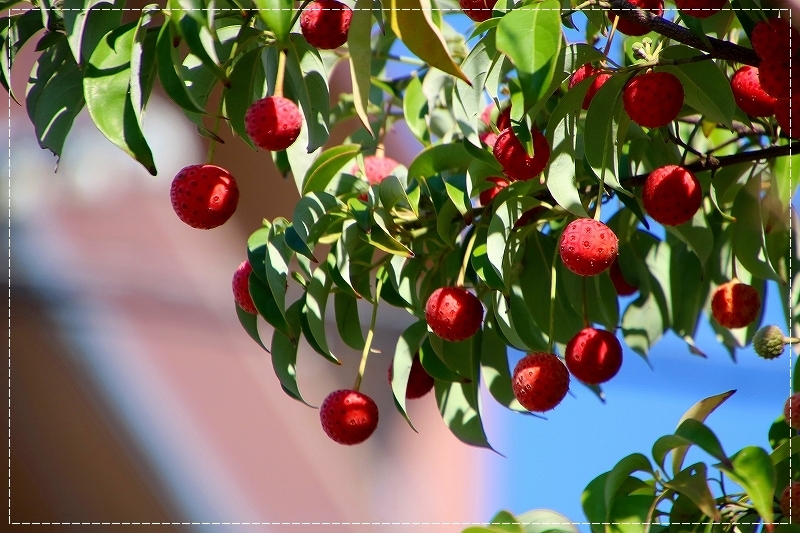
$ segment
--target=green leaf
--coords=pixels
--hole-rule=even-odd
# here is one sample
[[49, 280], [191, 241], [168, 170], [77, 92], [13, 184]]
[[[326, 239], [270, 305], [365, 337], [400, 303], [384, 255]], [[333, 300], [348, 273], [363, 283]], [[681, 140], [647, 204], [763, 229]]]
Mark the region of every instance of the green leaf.
[[547, 0], [539, 3], [525, 5], [509, 12], [503, 16], [497, 28], [497, 48], [513, 61], [518, 74], [524, 97], [524, 107], [518, 111], [519, 115], [530, 109], [541, 100], [550, 86], [556, 70], [559, 55], [563, 42], [561, 31], [560, 3], [556, 0]]
[[773, 465], [777, 466], [782, 461], [794, 455], [800, 454], [800, 436], [795, 435], [788, 439], [787, 439], [774, 449], [770, 455]]
[[269, 30], [273, 32], [278, 42], [284, 46], [288, 45], [288, 41], [294, 9], [294, 2], [291, 0], [252, 0], [258, 11], [259, 16]]
[[411, 427], [416, 431], [407, 413], [405, 404], [407, 384], [415, 354], [419, 351], [423, 341], [427, 338], [427, 324], [423, 321], [418, 321], [408, 327], [399, 337], [394, 351], [391, 385], [395, 406]]
[[714, 466], [721, 470], [733, 481], [738, 484], [748, 493], [753, 505], [765, 523], [773, 522], [773, 499], [775, 494], [776, 474], [768, 453], [762, 448], [755, 446], [748, 446], [736, 453], [731, 459], [731, 466], [721, 465]]
[[308, 323], [308, 327], [320, 354], [335, 364], [342, 364], [329, 349], [325, 332], [325, 311], [332, 284], [332, 280], [327, 276], [327, 264], [321, 264], [314, 272], [306, 287], [306, 296], [304, 301], [303, 314]]
[[487, 77], [492, 67], [500, 57], [495, 46], [495, 32], [488, 34], [475, 44], [460, 66], [468, 78], [472, 80], [472, 85], [467, 84], [461, 80], [456, 80], [453, 95], [453, 101], [452, 108], [454, 117], [463, 136], [465, 141], [472, 146], [480, 148], [481, 144], [478, 134], [480, 116], [484, 106], [484, 89]]
[[[292, 250], [287, 246], [284, 232], [288, 223], [283, 219], [276, 219], [269, 231], [265, 264], [266, 275], [268, 284], [280, 312], [289, 323], [285, 304], [289, 267], [289, 263], [293, 254]], [[299, 331], [293, 327], [293, 331]]]
[[260, 337], [257, 326], [258, 315], [252, 314], [245, 311], [237, 304], [235, 304], [236, 312], [240, 323], [249, 336], [266, 351], [269, 352]]
[[519, 515], [517, 519], [523, 526], [524, 533], [578, 533], [579, 530], [573, 521], [561, 514], [551, 510], [543, 509], [537, 509]]
[[424, 180], [444, 170], [462, 171], [466, 171], [472, 158], [461, 143], [450, 144], [434, 145], [420, 152], [412, 162], [408, 169], [408, 179], [426, 181]]
[[730, 461], [724, 452], [718, 439], [714, 433], [703, 423], [693, 418], [688, 418], [682, 421], [675, 431], [675, 435], [682, 437], [686, 439], [693, 444], [697, 445], [705, 451], [728, 466]]
[[407, 46], [410, 51], [429, 65], [463, 80], [469, 84], [470, 81], [453, 60], [449, 53], [447, 44], [441, 32], [432, 20], [431, 15], [432, 9], [430, 0], [390, 0], [388, 4], [391, 28], [398, 38]]
[[685, 243], [698, 258], [704, 270], [713, 248], [714, 241], [713, 232], [708, 225], [705, 214], [702, 208], [696, 212], [691, 220], [678, 226], [665, 226], [666, 229]]
[[249, 291], [256, 307], [259, 313], [276, 331], [280, 331], [285, 336], [290, 339], [295, 339], [300, 332], [299, 325], [297, 330], [291, 330], [292, 326], [287, 321], [284, 315], [283, 309], [280, 309], [267, 283], [263, 281], [253, 272], [249, 277]]
[[267, 245], [267, 241], [269, 237], [270, 227], [262, 227], [251, 234], [247, 242], [247, 257], [253, 271], [265, 284], [267, 281], [265, 265]]
[[335, 292], [334, 297], [335, 317], [337, 327], [340, 337], [346, 345], [355, 350], [363, 350], [364, 346], [364, 337], [361, 329], [361, 325], [356, 298], [348, 293], [340, 292]]
[[[678, 423], [678, 427], [686, 420], [691, 419], [702, 422], [723, 403], [735, 393], [735, 389], [723, 393], [711, 396], [699, 401], [683, 414]], [[679, 472], [682, 468], [684, 458], [689, 447], [676, 449], [673, 452], [673, 472]]]
[[732, 225], [732, 238], [735, 255], [745, 269], [755, 276], [760, 278], [776, 280], [780, 283], [786, 283], [776, 272], [767, 255], [760, 201], [761, 193], [761, 174], [754, 173], [748, 180], [745, 186], [739, 190], [734, 201], [731, 214], [737, 220]]
[[308, 169], [303, 179], [302, 192], [304, 196], [312, 192], [325, 190], [331, 181], [342, 169], [346, 163], [354, 158], [359, 152], [361, 148], [358, 144], [347, 144], [332, 147], [323, 151], [320, 155]]
[[421, 364], [427, 373], [432, 376], [435, 380], [439, 380], [445, 382], [462, 382], [466, 383], [468, 379], [460, 375], [449, 368], [435, 351], [432, 346], [429, 340], [431, 336], [428, 334], [419, 350]]
[[168, 7], [170, 11], [170, 19], [176, 26], [189, 49], [219, 80], [227, 81], [226, 74], [221, 65], [216, 46], [219, 36], [212, 26], [202, 0], [168, 0]]
[[63, 0], [63, 22], [70, 48], [77, 63], [82, 64], [86, 59], [90, 58], [97, 44], [104, 35], [120, 25], [122, 18], [124, 2], [108, 0]]
[[10, 84], [12, 66], [18, 52], [31, 37], [39, 32], [43, 27], [42, 17], [34, 10], [29, 10], [22, 14], [0, 19], [0, 38], [2, 38], [2, 47], [0, 51], [0, 82], [16, 103], [17, 101]]
[[618, 491], [633, 472], [642, 471], [654, 474], [650, 461], [642, 453], [633, 453], [620, 460], [608, 474], [603, 491], [604, 497], [604, 503], [607, 513], [604, 520], [606, 522], [610, 522], [610, 512], [612, 507], [612, 503], [616, 496]]
[[251, 104], [264, 96], [266, 80], [261, 57], [264, 50], [257, 48], [245, 53], [238, 57], [231, 67], [229, 78], [229, 86], [223, 90], [224, 114], [228, 119], [231, 127], [241, 139], [254, 148], [252, 141], [247, 133], [245, 125], [245, 115]]
[[85, 69], [84, 92], [86, 103], [89, 113], [99, 130], [113, 143], [139, 162], [153, 175], [157, 174], [151, 151], [143, 135], [131, 97], [130, 74], [134, 35], [137, 27], [137, 21], [122, 26], [106, 34], [94, 51]]
[[667, 481], [663, 481], [664, 486], [677, 492], [687, 497], [707, 516], [712, 518], [716, 521], [720, 521], [720, 513], [716, 505], [716, 501], [710, 490], [707, 480], [707, 466], [703, 463], [697, 463], [677, 473], [672, 480]]
[[627, 117], [623, 110], [621, 93], [630, 76], [617, 74], [607, 80], [594, 96], [587, 112], [585, 125], [584, 142], [585, 157], [595, 174], [607, 184], [620, 191], [621, 187], [617, 179], [619, 168], [619, 158], [624, 140], [619, 138], [618, 134], [622, 123]]
[[155, 59], [157, 32], [146, 28], [152, 19], [153, 4], [142, 11], [135, 30], [131, 52], [130, 71], [130, 97], [132, 106], [141, 131], [144, 127], [144, 109], [147, 103], [155, 78]]
[[[309, 45], [301, 35], [290, 34], [292, 46], [287, 50], [286, 73], [286, 95], [297, 102], [305, 118], [304, 129], [307, 136], [306, 153], [312, 153], [326, 143], [329, 136], [328, 123], [330, 110], [329, 105], [330, 96], [327, 83], [328, 77], [327, 70], [317, 50]], [[301, 180], [306, 173], [301, 173], [295, 176], [296, 181]], [[292, 145], [298, 147], [299, 140]], [[302, 189], [298, 182], [298, 190]]]
[[203, 107], [197, 103], [187, 88], [178, 68], [180, 64], [178, 53], [178, 48], [171, 45], [176, 36], [173, 23], [165, 22], [162, 26], [158, 36], [156, 48], [158, 74], [161, 85], [168, 97], [176, 104], [185, 110], [194, 113], [205, 114]]
[[[347, 39], [348, 53], [354, 106], [357, 115], [368, 132], [373, 133], [367, 112], [371, 83], [371, 62], [372, 58], [371, 39], [373, 0], [356, 0]], [[381, 11], [379, 7], [376, 12], [380, 15]]]
[[[298, 341], [288, 337], [280, 331], [275, 330], [272, 337], [271, 350], [273, 368], [285, 392], [291, 397], [310, 406], [303, 398], [298, 388], [296, 365], [297, 361]], [[302, 299], [291, 305], [286, 312], [287, 319], [293, 330], [300, 331], [300, 316], [302, 304]]]
[[520, 412], [528, 412], [515, 397], [511, 384], [512, 378], [508, 363], [507, 348], [501, 337], [497, 333], [495, 329], [497, 327], [491, 319], [484, 322], [482, 342], [480, 354], [481, 375], [488, 390], [497, 402], [512, 410]]
[[410, 80], [406, 88], [403, 99], [403, 109], [405, 121], [413, 135], [424, 145], [428, 145], [430, 142], [429, 126], [427, 120], [429, 112], [428, 102], [422, 90], [422, 84], [418, 76], [413, 76]]
[[392, 224], [391, 218], [388, 213], [383, 209], [377, 209], [372, 212], [372, 221], [374, 222], [369, 233], [364, 233], [360, 234], [364, 240], [380, 250], [388, 253], [405, 257], [414, 257], [413, 253], [408, 247], [393, 236], [389, 229], [390, 224]]

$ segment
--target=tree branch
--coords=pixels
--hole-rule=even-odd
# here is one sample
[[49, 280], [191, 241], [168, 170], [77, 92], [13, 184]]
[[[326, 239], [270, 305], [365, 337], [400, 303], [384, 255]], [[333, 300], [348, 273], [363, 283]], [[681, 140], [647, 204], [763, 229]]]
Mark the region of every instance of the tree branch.
[[728, 41], [707, 37], [710, 45], [687, 28], [671, 22], [648, 11], [644, 11], [625, 0], [604, 0], [600, 5], [605, 3], [615, 15], [637, 23], [664, 36], [710, 54], [715, 58], [735, 61], [739, 63], [758, 67], [760, 59], [752, 49], [734, 44]]

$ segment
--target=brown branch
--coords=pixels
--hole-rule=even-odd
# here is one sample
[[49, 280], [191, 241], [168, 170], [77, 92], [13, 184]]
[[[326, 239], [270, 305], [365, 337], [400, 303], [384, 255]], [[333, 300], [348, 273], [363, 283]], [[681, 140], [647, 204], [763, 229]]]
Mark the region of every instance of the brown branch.
[[648, 11], [644, 11], [625, 0], [606, 0], [599, 5], [607, 4], [616, 15], [639, 24], [664, 36], [710, 54], [715, 58], [734, 61], [740, 63], [758, 67], [760, 60], [753, 50], [724, 40], [708, 37], [710, 48], [706, 42], [687, 28], [671, 22]]

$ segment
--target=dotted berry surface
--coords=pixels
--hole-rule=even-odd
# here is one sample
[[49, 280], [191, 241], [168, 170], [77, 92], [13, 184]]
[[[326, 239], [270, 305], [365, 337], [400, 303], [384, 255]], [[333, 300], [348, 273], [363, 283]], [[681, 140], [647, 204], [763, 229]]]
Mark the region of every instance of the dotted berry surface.
[[[364, 165], [368, 182], [372, 185], [377, 184], [384, 180], [387, 176], [392, 175], [394, 171], [400, 164], [395, 160], [389, 157], [371, 155], [364, 158]], [[351, 174], [356, 175], [360, 175], [360, 170], [356, 162], [351, 169]]]
[[340, 444], [347, 445], [354, 445], [365, 441], [375, 430], [378, 424], [379, 414], [377, 405], [370, 397], [358, 391], [345, 389], [335, 391], [327, 396], [320, 407], [320, 417], [323, 429], [330, 439]]
[[[642, 25], [623, 18], [620, 18], [617, 24], [617, 31], [629, 36], [641, 36], [649, 33], [649, 29]], [[635, 6], [653, 13], [661, 17], [664, 12], [664, 0], [629, 0], [629, 2]], [[608, 15], [611, 24], [618, 17], [611, 10]]]
[[232, 281], [232, 289], [236, 303], [245, 311], [256, 315], [257, 311], [251, 295], [249, 291], [249, 276], [252, 271], [252, 267], [248, 261], [243, 261], [235, 271]]
[[657, 72], [653, 71], [633, 77], [623, 89], [623, 105], [626, 112], [633, 121], [641, 126], [652, 128], [658, 128], [668, 124], [677, 117], [683, 105], [684, 99], [684, 89], [679, 79], [671, 73], [661, 71]]
[[717, 322], [722, 326], [730, 329], [739, 328], [747, 326], [755, 320], [761, 308], [761, 300], [758, 291], [752, 286], [733, 280], [719, 286], [713, 294], [711, 303], [712, 315]]
[[643, 204], [646, 211], [652, 218], [663, 225], [676, 226], [691, 220], [694, 215], [701, 206], [703, 194], [700, 182], [693, 173], [682, 167], [675, 165], [666, 165], [655, 170], [646, 178], [642, 193]]
[[[759, 57], [763, 59], [770, 58], [788, 57], [796, 53], [800, 46], [800, 35], [796, 30], [792, 28], [787, 20], [783, 18], [773, 18], [766, 21], [761, 21], [754, 26], [750, 37], [752, 46]], [[791, 42], [791, 52], [790, 49], [790, 40]]]
[[[795, 429], [800, 429], [800, 392], [795, 392], [786, 401], [784, 405], [783, 412], [786, 422], [789, 426]], [[800, 505], [800, 500], [798, 500], [796, 504]]]
[[318, 49], [329, 50], [337, 48], [346, 43], [352, 16], [352, 10], [346, 5], [336, 0], [317, 0], [307, 5], [300, 17], [301, 32], [308, 43]]
[[239, 192], [235, 179], [226, 169], [213, 165], [193, 165], [186, 167], [179, 171], [172, 181], [170, 192], [171, 203], [175, 212], [182, 221], [193, 228], [202, 229], [212, 229], [225, 223], [234, 213], [238, 204]]
[[[791, 98], [777, 99], [774, 106], [775, 112], [775, 117], [778, 124], [786, 134], [793, 138], [800, 138], [800, 93]], [[793, 127], [796, 122], [798, 124], [797, 128]]]
[[302, 117], [297, 105], [292, 101], [280, 96], [272, 96], [255, 101], [249, 108], [245, 116], [245, 128], [248, 135], [256, 146], [265, 150], [275, 151], [284, 150], [294, 143], [299, 135], [302, 125]]
[[496, 0], [459, 0], [459, 4], [463, 12], [472, 20], [476, 22], [482, 22], [492, 17], [492, 9], [498, 1]]
[[545, 136], [537, 130], [531, 130], [533, 142], [534, 156], [531, 158], [510, 127], [503, 130], [498, 136], [493, 148], [493, 154], [502, 167], [506, 176], [512, 180], [529, 180], [538, 176], [546, 167], [550, 158], [550, 147]]
[[565, 348], [565, 359], [567, 368], [573, 376], [584, 383], [591, 384], [599, 384], [608, 381], [617, 374], [622, 364], [622, 348], [617, 338], [608, 331], [591, 328], [585, 328], [572, 337]]
[[471, 337], [480, 329], [483, 319], [483, 307], [479, 299], [464, 288], [454, 287], [443, 287], [435, 290], [427, 301], [425, 311], [427, 322], [433, 332], [443, 339], [453, 342], [461, 341]]
[[589, 64], [584, 64], [575, 71], [570, 77], [568, 87], [571, 89], [576, 85], [588, 77], [595, 76], [588, 88], [582, 103], [582, 109], [588, 110], [590, 104], [595, 95], [606, 81], [611, 78], [611, 74], [604, 73], [599, 69], [593, 67]]
[[691, 16], [695, 18], [707, 18], [719, 12], [727, 0], [675, 0], [676, 5], [680, 12]]
[[744, 66], [737, 70], [731, 80], [731, 87], [736, 104], [746, 113], [751, 116], [758, 117], [765, 117], [772, 116], [775, 111], [775, 105], [776, 99], [765, 92], [761, 86], [758, 74], [758, 68], [750, 66]]
[[800, 482], [795, 482], [790, 483], [784, 490], [781, 495], [779, 504], [782, 513], [787, 517], [791, 517], [792, 522], [796, 522], [800, 521]]
[[517, 364], [514, 370], [512, 380], [512, 388], [516, 398], [525, 409], [534, 412], [543, 412], [551, 410], [561, 403], [569, 390], [569, 372], [563, 362], [555, 354], [543, 352], [534, 352], [521, 359]]
[[582, 218], [573, 221], [566, 227], [561, 236], [559, 254], [566, 267], [575, 274], [586, 276], [596, 275], [609, 268], [618, 254], [618, 239], [614, 232], [600, 221], [586, 218]]
[[[405, 395], [406, 399], [416, 399], [426, 395], [434, 388], [434, 378], [426, 372], [417, 353], [413, 359], [407, 383]], [[393, 377], [393, 361], [388, 368], [388, 379], [391, 385]]]
[[798, 84], [794, 84], [790, 89], [790, 73], [792, 69], [796, 72], [800, 71], [800, 61], [794, 60], [788, 57], [779, 57], [774, 57], [764, 58], [759, 65], [758, 72], [759, 81], [763, 90], [769, 95], [778, 98], [789, 98], [793, 93], [799, 93]]

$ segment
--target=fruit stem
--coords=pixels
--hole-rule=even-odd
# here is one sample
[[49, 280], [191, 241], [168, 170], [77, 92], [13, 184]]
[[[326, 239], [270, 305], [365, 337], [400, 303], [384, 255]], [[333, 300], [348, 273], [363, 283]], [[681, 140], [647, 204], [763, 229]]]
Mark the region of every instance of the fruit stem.
[[[221, 95], [220, 98], [216, 115], [213, 130], [214, 137], [218, 137], [218, 131], [221, 117], [222, 113], [222, 108], [224, 103], [224, 99]], [[213, 164], [213, 160], [216, 146], [217, 142], [215, 138], [211, 138], [207, 155], [207, 164]]]
[[600, 182], [598, 189], [598, 194], [596, 200], [596, 204], [593, 219], [600, 222], [601, 214], [602, 199], [605, 191], [604, 176], [604, 171], [601, 175]]
[[284, 81], [286, 66], [286, 57], [287, 53], [286, 49], [281, 49], [279, 53], [276, 82], [273, 96], [278, 97], [283, 97], [283, 93]]
[[304, 0], [293, 16], [291, 23], [289, 27], [291, 29], [296, 25], [297, 21], [308, 4], [314, 0]]
[[383, 279], [378, 277], [376, 286], [375, 301], [372, 312], [370, 326], [367, 335], [359, 367], [358, 374], [352, 390], [359, 391], [365, 370], [374, 334], [376, 322], [378, 306], [381, 291], [383, 283]]
[[620, 17], [616, 16], [611, 28], [604, 50], [603, 55], [607, 57], [609, 53], [611, 46], [613, 42], [613, 37], [615, 36]]
[[587, 303], [586, 276], [582, 276], [582, 304], [583, 324], [584, 328], [588, 328], [589, 326], [588, 314], [587, 307]]
[[474, 230], [468, 242], [466, 247], [464, 256], [460, 270], [456, 282], [456, 287], [463, 287], [466, 272], [467, 268], [472, 252], [476, 238], [477, 234], [477, 230]]
[[795, 344], [800, 343], [800, 338], [794, 337], [785, 337], [782, 341], [786, 344]]
[[551, 266], [550, 306], [549, 328], [548, 337], [548, 352], [553, 354], [554, 338], [555, 311], [557, 282], [557, 263], [559, 256], [559, 245], [557, 241]]

